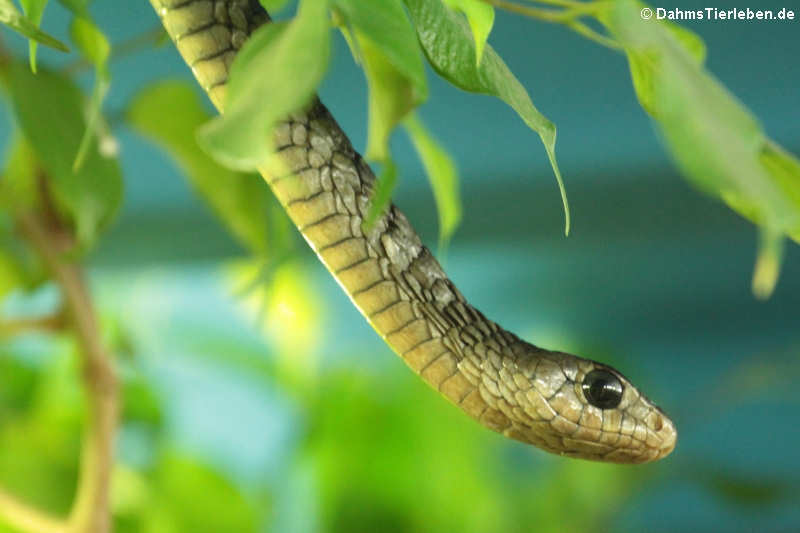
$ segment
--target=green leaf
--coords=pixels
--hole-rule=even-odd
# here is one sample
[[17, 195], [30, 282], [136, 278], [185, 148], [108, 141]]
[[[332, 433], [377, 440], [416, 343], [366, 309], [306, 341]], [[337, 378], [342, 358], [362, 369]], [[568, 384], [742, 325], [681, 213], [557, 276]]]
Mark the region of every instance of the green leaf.
[[408, 79], [392, 66], [388, 59], [369, 39], [364, 38], [359, 41], [369, 88], [368, 106], [369, 112], [368, 140], [366, 152], [366, 158], [375, 161], [384, 161], [391, 158], [389, 148], [389, 139], [392, 131], [413, 109], [416, 105]]
[[800, 228], [800, 165], [790, 156], [768, 141], [760, 125], [748, 110], [705, 70], [673, 31], [655, 21], [644, 22], [640, 17], [637, 2], [622, 1], [616, 4], [608, 25], [620, 39], [629, 55], [649, 77], [647, 99], [670, 152], [687, 179], [705, 192], [720, 199], [761, 226], [762, 230], [757, 261], [753, 279], [753, 289], [757, 296], [766, 297], [771, 293], [777, 280], [782, 250], [782, 240], [785, 235], [796, 235]]
[[384, 0], [380, 2], [364, 2], [360, 0], [333, 0], [334, 6], [352, 28], [361, 36], [367, 39], [385, 56], [387, 60], [409, 84], [413, 100], [418, 104], [426, 100], [428, 92], [423, 63], [416, 34], [403, 7], [402, 0]]
[[109, 41], [96, 25], [90, 19], [83, 17], [75, 17], [71, 25], [70, 32], [72, 40], [87, 61], [94, 65], [96, 71], [94, 84], [87, 111], [87, 126], [82, 137], [73, 165], [73, 170], [79, 170], [83, 164], [92, 142], [99, 130], [102, 104], [110, 85], [110, 74], [108, 70], [108, 63], [111, 53], [111, 47]]
[[123, 403], [122, 418], [126, 423], [133, 422], [144, 425], [156, 430], [160, 429], [164, 419], [161, 400], [152, 386], [140, 374], [132, 374], [123, 381], [122, 393]]
[[[772, 141], [767, 138], [759, 155], [759, 160], [783, 195], [785, 199], [791, 203], [794, 210], [800, 211], [800, 160]], [[795, 241], [800, 243], [800, 225], [790, 227], [788, 234]], [[739, 204], [742, 211], [749, 209]], [[743, 212], [744, 216], [749, 216]], [[730, 200], [726, 200], [730, 204]], [[758, 223], [758, 220], [753, 220]]]
[[152, 500], [144, 509], [145, 515], [139, 531], [215, 533], [221, 531], [234, 531], [238, 533], [248, 533], [257, 531], [259, 521], [255, 508], [232, 482], [215, 469], [173, 451], [165, 453], [155, 473], [155, 479], [151, 482], [152, 492]]
[[391, 200], [391, 196], [396, 184], [397, 178], [397, 169], [392, 159], [387, 158], [381, 162], [383, 167], [377, 182], [376, 188], [371, 198], [370, 205], [367, 215], [362, 225], [364, 229], [368, 231], [373, 225], [380, 215], [384, 213]]
[[440, 252], [445, 247], [461, 220], [461, 206], [458, 174], [454, 162], [448, 154], [429, 133], [422, 122], [416, 115], [412, 115], [403, 123], [422, 162], [434, 193], [439, 217], [439, 244]]
[[59, 40], [42, 31], [30, 20], [22, 15], [17, 9], [11, 0], [0, 0], [0, 23], [4, 24], [26, 37], [42, 44], [63, 52], [68, 52], [69, 48]]
[[25, 138], [17, 131], [6, 156], [6, 167], [0, 182], [0, 208], [12, 212], [30, 209], [36, 202], [38, 193], [37, 186], [37, 178], [38, 166], [35, 153]]
[[[630, 70], [635, 92], [640, 104], [645, 111], [652, 116], [656, 111], [654, 107], [654, 91], [652, 73], [659, 59], [656, 53], [650, 53], [646, 50], [633, 50], [629, 49], [625, 50], [629, 63]], [[663, 28], [669, 31], [696, 63], [699, 67], [703, 65], [706, 57], [706, 47], [704, 41], [695, 33], [673, 22], [667, 20], [660, 22], [653, 21], [654, 24], [661, 24]], [[613, 31], [610, 17], [613, 12], [613, 7], [609, 7], [609, 9], [602, 11], [598, 17], [600, 21]], [[644, 8], [646, 4], [636, 1], [636, 9]]]
[[65, 76], [48, 71], [42, 71], [35, 76], [27, 69], [16, 63], [9, 68], [10, 92], [14, 112], [21, 130], [37, 155], [40, 164], [50, 182], [54, 199], [59, 210], [74, 222], [79, 242], [83, 245], [89, 245], [95, 240], [97, 233], [108, 225], [117, 211], [122, 197], [122, 180], [117, 160], [100, 155], [97, 147], [94, 141], [80, 170], [73, 172], [72, 163], [85, 127], [83, 94]]
[[75, 17], [70, 27], [70, 36], [74, 43], [85, 59], [98, 69], [105, 69], [111, 53], [111, 46], [108, 40], [99, 28], [89, 19], [85, 17]]
[[401, 0], [386, 0], [382, 2], [363, 2], [356, 0], [336, 0], [334, 4], [354, 33], [369, 86], [369, 122], [366, 158], [382, 162], [390, 158], [388, 143], [392, 131], [412, 110], [427, 98], [427, 86], [423, 64], [416, 35], [408, 19]]
[[164, 81], [144, 90], [134, 98], [126, 115], [127, 120], [134, 129], [158, 143], [176, 160], [189, 180], [231, 232], [244, 246], [257, 253], [263, 253], [273, 243], [268, 234], [268, 228], [275, 228], [277, 222], [289, 223], [284, 219], [280, 221], [271, 221], [268, 216], [268, 209], [275, 202], [262, 178], [252, 174], [237, 173], [220, 166], [198, 146], [194, 133], [209, 117], [193, 85], [180, 81]]
[[482, 59], [484, 49], [493, 26], [495, 14], [494, 7], [490, 4], [480, 0], [445, 0], [445, 2], [451, 9], [455, 9], [462, 12], [466, 17], [472, 32], [475, 43], [476, 57], [476, 65], [479, 65]]
[[228, 86], [225, 115], [214, 119], [200, 130], [199, 137], [202, 144], [217, 160], [230, 167], [245, 170], [252, 170], [265, 163], [272, 151], [272, 131], [276, 123], [309, 103], [327, 68], [329, 59], [330, 35], [326, 1], [314, 0], [302, 0], [297, 15], [290, 23], [273, 23], [260, 28], [247, 42], [234, 61]]
[[[24, 273], [21, 269], [21, 266], [14, 256], [4, 246], [0, 248], [0, 303], [5, 296], [13, 290], [23, 285]], [[2, 328], [0, 328], [0, 338], [2, 338]], [[0, 239], [0, 243], [4, 244], [4, 239]]]
[[[35, 27], [39, 27], [48, 0], [19, 0], [26, 17]], [[33, 73], [37, 72], [36, 64], [37, 48], [38, 44], [36, 40], [31, 39], [29, 42], [29, 53], [30, 67]]]
[[569, 232], [570, 221], [567, 197], [555, 155], [556, 128], [533, 104], [527, 92], [490, 45], [487, 44], [480, 65], [475, 65], [476, 47], [467, 24], [459, 14], [451, 11], [439, 0], [405, 0], [417, 31], [418, 37], [429, 62], [438, 73], [454, 85], [466, 91], [488, 94], [497, 97], [512, 107], [526, 124], [539, 135], [544, 145], [559, 186], [565, 213], [565, 234]]
[[[22, 176], [18, 168], [23, 157], [20, 143], [15, 141], [15, 147], [12, 151], [10, 160], [4, 176], [0, 181], [0, 228], [0, 300], [14, 289], [31, 290], [39, 286], [48, 279], [40, 257], [21, 241], [15, 227], [15, 221], [12, 214], [15, 210], [28, 208], [32, 202], [31, 198], [35, 191], [28, 189], [37, 184], [34, 179], [29, 180]], [[22, 172], [35, 179], [35, 169], [24, 163], [26, 169]]]

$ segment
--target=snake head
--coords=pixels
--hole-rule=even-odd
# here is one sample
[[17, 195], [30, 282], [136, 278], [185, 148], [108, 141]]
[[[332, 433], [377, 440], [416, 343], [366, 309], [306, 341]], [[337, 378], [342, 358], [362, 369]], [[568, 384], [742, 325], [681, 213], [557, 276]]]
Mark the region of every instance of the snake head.
[[514, 394], [517, 404], [508, 411], [499, 406], [508, 416], [510, 424], [501, 430], [506, 435], [564, 456], [616, 463], [642, 463], [657, 460], [669, 454], [675, 446], [677, 434], [674, 424], [664, 412], [654, 404], [618, 371], [604, 364], [563, 353], [546, 351], [525, 343], [524, 350], [515, 350], [519, 378], [527, 377], [530, 386], [524, 394]]

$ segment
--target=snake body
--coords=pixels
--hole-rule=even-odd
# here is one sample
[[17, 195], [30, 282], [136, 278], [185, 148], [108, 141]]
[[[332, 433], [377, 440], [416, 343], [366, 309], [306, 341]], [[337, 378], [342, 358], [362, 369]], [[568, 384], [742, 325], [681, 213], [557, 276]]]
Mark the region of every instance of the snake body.
[[[532, 346], [489, 320], [465, 300], [399, 209], [391, 205], [368, 233], [361, 227], [375, 184], [375, 176], [326, 109], [316, 98], [305, 111], [294, 113], [276, 128], [275, 141], [278, 156], [289, 173], [275, 176], [263, 171], [264, 178], [314, 251], [375, 330], [402, 359], [433, 388], [486, 427], [507, 436], [565, 456], [621, 463], [645, 463], [666, 456], [675, 447], [676, 431], [671, 420], [615, 369], [593, 361]], [[257, 0], [150, 0], [177, 48], [216, 107], [222, 111], [230, 65], [251, 32], [270, 19]]]

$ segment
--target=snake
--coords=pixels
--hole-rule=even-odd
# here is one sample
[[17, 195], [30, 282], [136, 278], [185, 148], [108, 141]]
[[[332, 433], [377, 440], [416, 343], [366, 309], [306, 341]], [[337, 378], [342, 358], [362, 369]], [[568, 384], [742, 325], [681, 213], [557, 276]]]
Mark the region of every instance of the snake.
[[[623, 375], [611, 366], [575, 355], [540, 348], [503, 329], [467, 302], [400, 210], [391, 203], [368, 230], [363, 226], [377, 182], [374, 173], [316, 95], [305, 108], [293, 113], [274, 128], [274, 151], [286, 172], [261, 172], [264, 179], [312, 249], [376, 332], [425, 382], [479, 423], [500, 434], [562, 456], [624, 464], [646, 463], [666, 457], [675, 447], [677, 434], [674, 422]], [[251, 34], [271, 19], [258, 0], [150, 0], [170, 38], [215, 107], [222, 113], [232, 62]]]

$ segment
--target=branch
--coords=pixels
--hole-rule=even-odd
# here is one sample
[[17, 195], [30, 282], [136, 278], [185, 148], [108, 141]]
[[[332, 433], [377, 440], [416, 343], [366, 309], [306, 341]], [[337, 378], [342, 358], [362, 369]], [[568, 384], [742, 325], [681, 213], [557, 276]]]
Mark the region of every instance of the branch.
[[63, 521], [59, 520], [27, 505], [20, 502], [12, 496], [0, 490], [0, 515], [14, 528], [23, 531], [34, 533], [65, 533], [67, 524]]
[[11, 337], [20, 334], [32, 331], [58, 331], [63, 329], [66, 324], [66, 318], [63, 311], [58, 311], [52, 314], [37, 317], [0, 320], [0, 338], [5, 337]]
[[65, 256], [72, 244], [72, 240], [53, 219], [43, 221], [31, 213], [19, 216], [19, 226], [21, 231], [41, 256], [61, 290], [65, 307], [77, 337], [83, 361], [83, 378], [89, 402], [89, 410], [82, 450], [78, 487], [68, 523], [68, 531], [75, 533], [107, 533], [110, 529], [109, 492], [113, 458], [114, 440], [118, 417], [118, 385], [110, 357], [101, 340], [91, 299], [80, 266]]

